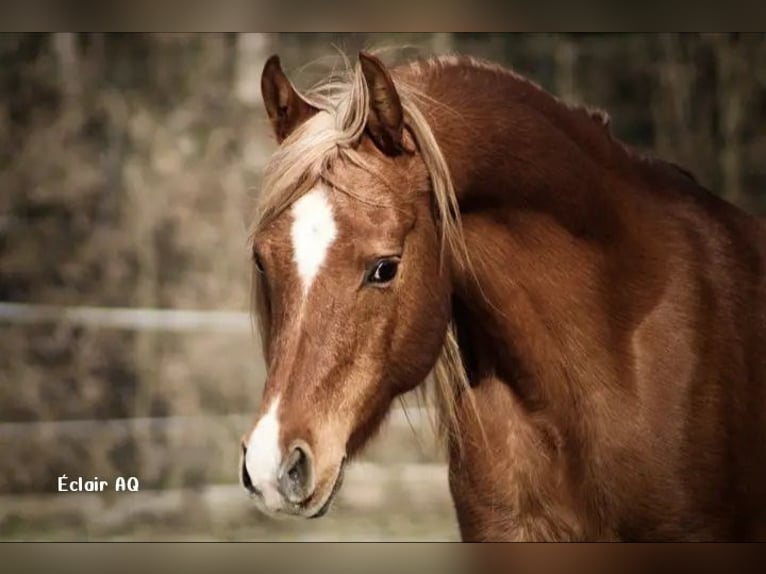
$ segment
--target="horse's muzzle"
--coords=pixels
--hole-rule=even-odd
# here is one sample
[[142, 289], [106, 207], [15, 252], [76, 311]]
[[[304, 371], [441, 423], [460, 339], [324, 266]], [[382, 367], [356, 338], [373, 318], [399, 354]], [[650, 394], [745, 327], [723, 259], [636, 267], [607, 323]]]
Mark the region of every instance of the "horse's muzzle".
[[324, 514], [329, 506], [340, 485], [343, 465], [329, 495], [317, 512], [318, 497], [322, 495], [318, 492], [315, 477], [315, 460], [310, 446], [303, 441], [295, 441], [277, 471], [274, 482], [270, 481], [260, 484], [255, 480], [248, 469], [247, 460], [248, 446], [243, 443], [240, 476], [241, 483], [246, 490], [253, 495], [261, 508], [269, 513], [314, 517]]

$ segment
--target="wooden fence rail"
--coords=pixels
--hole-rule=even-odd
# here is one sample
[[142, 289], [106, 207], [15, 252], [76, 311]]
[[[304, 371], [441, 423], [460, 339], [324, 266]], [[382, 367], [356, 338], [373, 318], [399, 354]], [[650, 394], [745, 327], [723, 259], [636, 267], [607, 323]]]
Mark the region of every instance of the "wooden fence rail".
[[87, 327], [147, 331], [171, 331], [175, 332], [200, 331], [250, 333], [254, 332], [250, 314], [246, 312], [230, 311], [216, 311], [177, 309], [164, 309], [117, 307], [64, 306], [4, 302], [0, 302], [0, 322], [16, 324], [64, 324]]

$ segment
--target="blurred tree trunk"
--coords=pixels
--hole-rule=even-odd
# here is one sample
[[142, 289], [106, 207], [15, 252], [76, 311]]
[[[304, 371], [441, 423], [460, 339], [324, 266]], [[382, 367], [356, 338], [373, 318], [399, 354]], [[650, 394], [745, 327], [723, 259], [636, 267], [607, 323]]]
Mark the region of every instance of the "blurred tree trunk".
[[77, 34], [73, 33], [56, 33], [52, 35], [53, 51], [56, 59], [60, 85], [62, 94], [66, 97], [69, 103], [76, 102], [81, 93], [81, 79], [78, 48], [77, 43]]
[[677, 163], [695, 174], [702, 184], [713, 189], [719, 188], [719, 171], [717, 167], [718, 147], [716, 140], [714, 87], [711, 83], [713, 65], [709, 51], [699, 36], [690, 36], [682, 34], [664, 34], [659, 37], [659, 61], [656, 65], [657, 71], [657, 81], [652, 99], [655, 151], [659, 156]]
[[655, 147], [658, 154], [686, 165], [692, 155], [693, 145], [690, 123], [693, 78], [694, 72], [692, 65], [685, 56], [680, 37], [676, 34], [664, 34], [659, 36], [660, 60], [657, 66], [658, 72], [657, 84], [652, 111], [654, 118]]
[[431, 35], [430, 48], [433, 54], [440, 55], [449, 54], [453, 49], [452, 33], [440, 32]]
[[739, 34], [716, 34], [708, 37], [713, 49], [716, 65], [717, 77], [716, 90], [718, 114], [718, 130], [720, 137], [719, 161], [721, 173], [722, 187], [720, 191], [728, 200], [746, 209], [747, 199], [743, 187], [743, 172], [742, 167], [744, 122], [753, 87], [751, 79], [750, 63]]
[[578, 47], [570, 36], [565, 34], [561, 34], [556, 36], [554, 40], [554, 63], [555, 69], [554, 73], [555, 89], [557, 95], [563, 99], [570, 102], [578, 102], [580, 99], [577, 88], [576, 71], [579, 54]]
[[275, 45], [275, 40], [272, 34], [264, 33], [241, 33], [237, 37], [236, 59], [235, 94], [241, 103], [247, 105], [255, 105], [261, 103], [260, 79], [263, 68]]

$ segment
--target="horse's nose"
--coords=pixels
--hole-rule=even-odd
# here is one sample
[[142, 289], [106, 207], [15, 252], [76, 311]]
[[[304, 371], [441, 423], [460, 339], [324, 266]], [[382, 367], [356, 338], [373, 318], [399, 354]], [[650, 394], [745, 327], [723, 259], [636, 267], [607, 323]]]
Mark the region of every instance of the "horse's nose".
[[287, 457], [281, 466], [277, 477], [279, 489], [283, 497], [288, 501], [295, 504], [302, 503], [310, 497], [314, 490], [314, 473], [313, 456], [310, 448], [303, 440], [294, 444]]

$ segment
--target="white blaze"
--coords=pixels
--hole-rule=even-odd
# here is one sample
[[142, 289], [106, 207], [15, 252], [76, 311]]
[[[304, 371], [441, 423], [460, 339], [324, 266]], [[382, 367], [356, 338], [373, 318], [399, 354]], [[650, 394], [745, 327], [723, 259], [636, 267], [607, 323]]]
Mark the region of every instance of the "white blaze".
[[304, 296], [307, 294], [326, 257], [327, 253], [337, 234], [337, 229], [326, 188], [323, 184], [319, 184], [294, 203], [292, 210], [293, 220], [291, 232], [294, 260], [303, 285]]
[[279, 445], [279, 422], [277, 416], [279, 397], [275, 397], [268, 410], [260, 419], [253, 430], [248, 441], [245, 462], [246, 468], [252, 483], [262, 494], [267, 507], [273, 510], [281, 507], [282, 499], [278, 490], [277, 478], [281, 460], [281, 453]]

